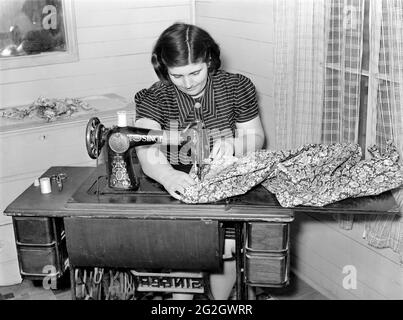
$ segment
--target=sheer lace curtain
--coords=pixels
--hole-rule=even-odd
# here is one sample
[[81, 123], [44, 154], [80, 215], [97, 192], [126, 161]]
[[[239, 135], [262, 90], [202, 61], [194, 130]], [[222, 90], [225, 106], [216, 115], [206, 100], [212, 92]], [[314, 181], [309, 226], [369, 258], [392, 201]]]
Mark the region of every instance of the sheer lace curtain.
[[[384, 151], [387, 140], [392, 140], [403, 155], [403, 0], [275, 0], [275, 42], [274, 59], [275, 67], [273, 93], [275, 112], [275, 139], [269, 147], [275, 149], [293, 148], [308, 143], [359, 142], [367, 147], [376, 144]], [[403, 221], [400, 215], [384, 215], [371, 218], [366, 225], [369, 242], [378, 247], [390, 247], [400, 252], [403, 262]], [[339, 216], [338, 219], [342, 227], [351, 229], [353, 221], [352, 216]], [[399, 198], [403, 197], [401, 188]]]
[[275, 126], [275, 139], [271, 142], [270, 149], [276, 149], [293, 148], [305, 143], [319, 143], [321, 139], [321, 131], [324, 87], [324, 67], [326, 55], [325, 31], [326, 27], [326, 0], [295, 0], [289, 1], [275, 0], [275, 14], [274, 29], [275, 39], [274, 62], [274, 76], [273, 97], [275, 112], [275, 118], [273, 122]]
[[359, 115], [360, 101], [362, 63], [364, 14], [364, 0], [328, 0], [325, 5], [329, 6], [330, 14], [327, 24], [329, 29], [326, 35], [327, 50], [326, 59], [323, 111], [322, 132], [322, 143], [349, 142], [358, 142]]
[[[358, 143], [360, 114], [362, 72], [364, 67], [368, 68], [363, 61], [363, 56], [365, 5], [365, 0], [327, 0], [326, 4], [329, 15], [326, 23], [328, 27], [325, 38], [327, 44], [325, 74], [322, 129], [321, 134], [321, 143], [347, 142]], [[354, 215], [336, 214], [335, 218], [343, 229], [351, 229], [353, 225]]]
[[[274, 62], [275, 67], [273, 93], [276, 132], [272, 147], [276, 149], [295, 147], [305, 143], [359, 142], [359, 134], [365, 135], [365, 146], [376, 144], [384, 148], [388, 139], [392, 139], [399, 149], [403, 151], [403, 111], [403, 46], [402, 41], [403, 25], [403, 0], [275, 0], [275, 39]], [[369, 81], [368, 100], [363, 96], [361, 80], [364, 76]], [[363, 53], [366, 33], [369, 38], [369, 50]], [[364, 23], [365, 14], [370, 11], [368, 24]], [[366, 124], [359, 133], [360, 122]], [[360, 114], [360, 107], [366, 110]]]
[[[386, 140], [392, 140], [399, 150], [402, 162], [403, 148], [403, 0], [379, 0], [371, 2], [370, 23], [370, 48], [372, 49], [370, 57], [369, 76], [367, 140], [368, 144], [376, 144], [385, 150]], [[400, 215], [392, 215], [368, 217], [366, 226], [368, 242], [377, 247], [389, 247], [400, 253], [400, 259], [403, 264], [403, 187], [393, 192], [396, 200], [400, 207]]]
[[371, 144], [376, 144], [384, 148], [388, 139], [393, 140], [399, 150], [401, 155], [403, 154], [403, 36], [403, 0], [385, 0], [381, 1], [373, 1], [370, 16], [371, 21], [370, 28], [370, 46], [372, 49], [370, 58], [369, 79], [369, 100], [368, 105], [369, 119], [367, 129], [368, 142]]

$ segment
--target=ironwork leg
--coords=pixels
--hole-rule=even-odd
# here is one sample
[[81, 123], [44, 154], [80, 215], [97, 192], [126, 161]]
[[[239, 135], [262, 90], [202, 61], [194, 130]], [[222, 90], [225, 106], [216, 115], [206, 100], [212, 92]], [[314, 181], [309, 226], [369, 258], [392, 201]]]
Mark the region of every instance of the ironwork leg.
[[76, 287], [74, 271], [74, 267], [70, 266], [70, 278], [71, 288], [71, 292], [72, 300], [76, 300], [76, 293], [75, 291]]
[[247, 286], [247, 299], [250, 300], [256, 300], [256, 295], [255, 288], [251, 286]]
[[242, 234], [243, 224], [244, 223], [240, 222], [235, 224], [235, 234], [236, 246], [235, 250], [236, 256], [236, 294], [237, 300], [245, 300], [244, 280], [243, 271], [243, 256], [242, 251], [243, 243]]

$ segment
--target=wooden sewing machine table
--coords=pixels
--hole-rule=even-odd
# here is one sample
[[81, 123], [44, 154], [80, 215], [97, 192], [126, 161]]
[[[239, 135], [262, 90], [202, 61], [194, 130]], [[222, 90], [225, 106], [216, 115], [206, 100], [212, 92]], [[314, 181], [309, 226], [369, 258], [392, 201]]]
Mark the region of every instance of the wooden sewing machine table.
[[108, 190], [103, 167], [50, 167], [42, 176], [47, 177], [64, 172], [67, 176], [61, 192], [54, 183], [50, 194], [42, 194], [39, 188], [32, 185], [7, 207], [4, 213], [13, 217], [14, 228], [21, 275], [26, 278], [41, 279], [50, 273], [58, 278], [70, 267], [72, 295], [74, 299], [74, 268], [85, 267], [106, 267], [142, 269], [164, 269], [192, 271], [217, 271], [222, 265], [222, 259], [224, 239], [221, 225], [230, 223], [234, 226], [236, 243], [237, 299], [247, 299], [248, 289], [255, 286], [280, 287], [287, 285], [289, 281], [290, 249], [289, 244], [290, 225], [297, 211], [311, 211], [329, 213], [371, 214], [393, 212], [396, 204], [390, 192], [374, 197], [348, 199], [322, 208], [310, 207], [285, 208], [280, 206], [274, 195], [260, 185], [245, 194], [211, 204], [185, 204], [171, 197], [158, 185], [147, 180], [142, 183], [139, 191], [118, 193]]

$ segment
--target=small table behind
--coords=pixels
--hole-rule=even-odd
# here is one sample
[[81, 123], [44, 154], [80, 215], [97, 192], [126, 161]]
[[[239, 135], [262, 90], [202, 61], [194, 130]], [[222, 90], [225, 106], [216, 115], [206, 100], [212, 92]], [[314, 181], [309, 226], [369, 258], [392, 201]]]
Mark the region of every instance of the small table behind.
[[[337, 213], [368, 214], [395, 212], [396, 204], [390, 192], [378, 196], [344, 200], [329, 206], [318, 208], [309, 207], [285, 208], [280, 206], [274, 195], [260, 185], [245, 194], [211, 204], [185, 204], [171, 197], [149, 179], [145, 179], [137, 192], [115, 194], [105, 189], [104, 168], [82, 167], [52, 167], [42, 175], [49, 176], [63, 172], [67, 175], [62, 192], [54, 186], [51, 194], [41, 194], [39, 188], [32, 185], [5, 209], [5, 214], [13, 217], [21, 275], [27, 278], [37, 278], [49, 276], [49, 265], [55, 267], [50, 271], [59, 278], [70, 264], [70, 279], [74, 281], [73, 268], [83, 266], [104, 266], [130, 268], [142, 266], [160, 268], [165, 264], [173, 268], [184, 266], [183, 256], [186, 251], [190, 257], [185, 264], [187, 270], [215, 270], [221, 266], [222, 240], [221, 227], [223, 223], [235, 225], [237, 280], [237, 299], [246, 299], [248, 288], [258, 286], [279, 287], [287, 285], [289, 281], [290, 249], [289, 242], [290, 225], [298, 211], [314, 211], [328, 214]], [[159, 241], [159, 231], [178, 235], [173, 247]], [[175, 248], [179, 252], [177, 261], [173, 256]], [[206, 240], [210, 238], [218, 240], [212, 244]], [[142, 245], [137, 245], [140, 238], [136, 234], [141, 234]], [[178, 247], [180, 242], [189, 246]], [[72, 283], [72, 293], [74, 297], [74, 283]], [[164, 256], [166, 249], [171, 253]], [[148, 261], [146, 255], [153, 255]]]

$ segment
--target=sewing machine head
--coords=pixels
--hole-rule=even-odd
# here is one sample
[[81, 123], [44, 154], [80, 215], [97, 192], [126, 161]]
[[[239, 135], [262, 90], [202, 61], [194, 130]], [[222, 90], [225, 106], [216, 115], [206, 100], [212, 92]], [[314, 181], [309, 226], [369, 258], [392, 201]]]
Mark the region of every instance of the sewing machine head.
[[171, 132], [169, 134], [165, 131], [161, 130], [154, 130], [128, 126], [125, 119], [125, 114], [122, 113], [118, 115], [118, 125], [111, 128], [106, 128], [97, 117], [93, 117], [88, 121], [85, 138], [88, 155], [93, 159], [97, 159], [103, 149], [106, 163], [108, 183], [109, 187], [116, 190], [130, 190], [134, 191], [138, 189], [140, 185], [140, 178], [141, 174], [136, 169], [139, 165], [135, 152], [135, 147], [144, 145], [157, 144], [174, 144], [179, 145], [189, 142], [193, 161], [197, 175], [200, 179], [204, 159], [208, 157], [209, 151], [209, 144], [207, 132], [202, 121], [197, 121], [191, 124], [184, 130], [175, 134]]
[[209, 136], [204, 124], [204, 122], [200, 120], [196, 120], [190, 124], [184, 131], [188, 134], [191, 151], [191, 157], [194, 167], [196, 175], [201, 182], [202, 176], [203, 167], [205, 164], [205, 160], [209, 158], [210, 152]]

